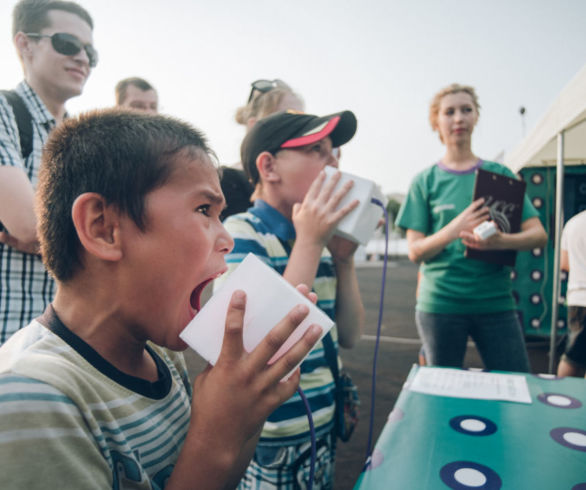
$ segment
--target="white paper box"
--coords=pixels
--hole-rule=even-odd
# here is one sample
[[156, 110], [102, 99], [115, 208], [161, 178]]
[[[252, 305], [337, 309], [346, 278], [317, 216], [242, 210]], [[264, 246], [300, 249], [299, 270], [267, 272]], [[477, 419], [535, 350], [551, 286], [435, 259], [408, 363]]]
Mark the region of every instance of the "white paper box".
[[475, 227], [473, 231], [482, 241], [497, 233], [496, 224], [492, 221], [485, 221]]
[[246, 293], [246, 308], [244, 317], [243, 336], [244, 346], [247, 352], [251, 352], [267, 334], [278, 323], [298, 304], [306, 304], [309, 308], [309, 314], [290, 336], [273, 357], [271, 361], [279, 358], [298, 340], [313, 323], [323, 328], [322, 337], [331, 329], [334, 323], [327, 315], [286, 281], [274, 270], [254, 255], [249, 253], [181, 333], [180, 337], [206, 360], [214, 366], [220, 354], [224, 334], [227, 309], [234, 291], [240, 289]]
[[[354, 181], [354, 185], [342, 200], [339, 206], [339, 208], [344, 206], [357, 198], [361, 202], [353, 211], [342, 219], [338, 225], [335, 234], [354, 242], [366, 245], [372, 236], [383, 214], [382, 207], [371, 202], [372, 198], [376, 198], [386, 206], [387, 201], [381, 190], [374, 182], [348, 173], [342, 172], [341, 177], [335, 189], [337, 190], [349, 180]], [[330, 179], [339, 169], [326, 165], [325, 170], [327, 177], [326, 181]]]

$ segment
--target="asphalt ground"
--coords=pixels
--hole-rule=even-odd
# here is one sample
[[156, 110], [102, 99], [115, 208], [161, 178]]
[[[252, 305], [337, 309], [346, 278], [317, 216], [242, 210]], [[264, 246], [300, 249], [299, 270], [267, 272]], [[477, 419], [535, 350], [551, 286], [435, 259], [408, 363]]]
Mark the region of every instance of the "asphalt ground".
[[[418, 354], [421, 344], [418, 338], [414, 322], [415, 293], [418, 267], [404, 258], [398, 258], [388, 262], [384, 302], [384, 309], [376, 370], [376, 389], [372, 445], [376, 441], [398, 396], [412, 365], [418, 361]], [[359, 343], [351, 350], [340, 350], [345, 369], [349, 372], [358, 388], [361, 401], [359, 423], [350, 441], [346, 443], [338, 442], [335, 483], [333, 487], [337, 490], [352, 489], [364, 465], [367, 448], [371, 404], [370, 400], [374, 351], [379, 312], [382, 272], [382, 261], [357, 265], [359, 284], [366, 312], [365, 332]], [[548, 368], [548, 345], [546, 341], [537, 341], [527, 343], [533, 373], [546, 373]], [[188, 349], [185, 356], [192, 379], [205, 367], [205, 362], [194, 352]], [[483, 368], [482, 363], [473, 345], [469, 342], [464, 367]], [[205, 291], [203, 302], [209, 296], [209, 291]]]

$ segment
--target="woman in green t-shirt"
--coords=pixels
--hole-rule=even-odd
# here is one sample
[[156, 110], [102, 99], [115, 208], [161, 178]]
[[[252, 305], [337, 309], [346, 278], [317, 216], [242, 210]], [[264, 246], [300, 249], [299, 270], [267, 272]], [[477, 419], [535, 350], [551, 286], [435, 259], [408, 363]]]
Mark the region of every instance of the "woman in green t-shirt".
[[509, 267], [466, 258], [464, 254], [465, 248], [526, 250], [546, 245], [547, 237], [536, 211], [526, 195], [524, 201], [521, 230], [518, 234], [499, 231], [482, 241], [473, 231], [476, 226], [489, 218], [489, 210], [481, 199], [472, 201], [475, 173], [478, 168], [514, 177], [508, 168], [498, 163], [482, 160], [471, 151], [471, 137], [479, 116], [479, 106], [476, 94], [472, 87], [453, 84], [439, 91], [431, 101], [429, 121], [447, 150], [441, 160], [416, 176], [397, 218], [398, 225], [407, 230], [409, 258], [416, 263], [421, 263], [421, 277], [416, 310], [416, 323], [425, 351], [427, 362], [431, 365], [462, 367], [468, 336], [473, 338], [487, 369], [514, 371], [530, 371], [522, 328], [515, 311]]

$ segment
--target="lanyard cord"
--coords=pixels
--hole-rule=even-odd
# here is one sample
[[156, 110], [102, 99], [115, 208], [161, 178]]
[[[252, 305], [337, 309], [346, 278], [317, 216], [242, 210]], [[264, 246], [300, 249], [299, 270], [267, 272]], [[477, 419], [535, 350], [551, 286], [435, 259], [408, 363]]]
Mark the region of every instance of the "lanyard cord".
[[311, 410], [308, 401], [301, 388], [298, 386], [297, 391], [302, 400], [306, 410], [309, 425], [311, 441], [311, 449], [310, 472], [308, 486], [308, 490], [312, 489], [314, 477], [316, 460], [316, 438], [313, 420]]
[[389, 222], [387, 210], [384, 205], [380, 200], [373, 198], [371, 202], [381, 207], [385, 217], [385, 249], [383, 267], [381, 290], [380, 294], [379, 313], [377, 329], [372, 371], [371, 398], [370, 414], [368, 438], [366, 454], [366, 461], [363, 471], [369, 466], [372, 453], [372, 442], [373, 426], [375, 402], [376, 382], [376, 369], [379, 346], [383, 312], [384, 298], [386, 279], [388, 252], [388, 236]]

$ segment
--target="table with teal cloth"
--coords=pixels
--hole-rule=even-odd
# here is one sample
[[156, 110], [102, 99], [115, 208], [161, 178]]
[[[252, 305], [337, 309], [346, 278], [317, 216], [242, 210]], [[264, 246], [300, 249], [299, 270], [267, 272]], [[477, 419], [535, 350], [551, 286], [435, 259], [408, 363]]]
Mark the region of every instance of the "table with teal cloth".
[[369, 468], [360, 476], [353, 490], [389, 490], [478, 489], [586, 490], [586, 380], [582, 378], [558, 378], [546, 375], [525, 375], [532, 403], [528, 404], [504, 401], [458, 398], [425, 394], [409, 390], [409, 384], [419, 368], [414, 365], [374, 448]]

